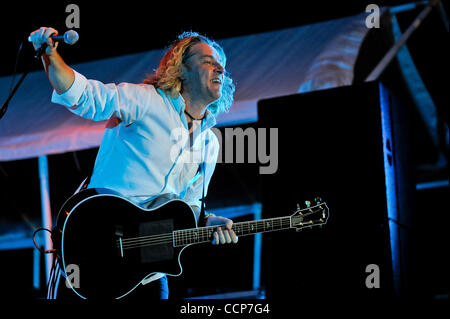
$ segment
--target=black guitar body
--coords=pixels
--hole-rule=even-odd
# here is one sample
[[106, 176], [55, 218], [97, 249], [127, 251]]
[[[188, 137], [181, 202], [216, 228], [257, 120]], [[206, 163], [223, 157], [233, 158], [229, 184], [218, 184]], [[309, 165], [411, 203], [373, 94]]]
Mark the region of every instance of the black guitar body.
[[[182, 250], [192, 244], [205, 243], [210, 242], [218, 225], [197, 227], [194, 212], [183, 200], [158, 198], [150, 209], [141, 208], [119, 194], [107, 189], [85, 189], [74, 195], [64, 204], [59, 213], [56, 226], [52, 232], [52, 238], [59, 257], [61, 267], [67, 276], [72, 289], [79, 297], [93, 299], [120, 299], [132, 292], [138, 285], [156, 280], [161, 273], [179, 277], [182, 272], [180, 257]], [[266, 232], [293, 229], [299, 230], [326, 224], [329, 214], [327, 204], [316, 199], [316, 204], [302, 209], [298, 208], [292, 215], [288, 216], [233, 223], [233, 230], [237, 236], [243, 236]]]
[[[161, 206], [147, 210], [140, 208], [118, 194], [106, 189], [87, 189], [71, 197], [62, 207], [57, 218], [57, 225], [53, 233], [53, 238], [61, 259], [63, 270], [74, 269], [73, 265], [78, 266], [79, 274], [79, 288], [74, 282], [72, 290], [82, 298], [97, 299], [118, 299], [127, 295], [145, 278], [154, 273], [166, 273], [176, 276], [181, 274], [182, 270], [179, 258], [182, 250], [187, 246], [175, 247], [170, 234], [176, 230], [196, 228], [196, 220], [191, 207], [181, 200], [172, 200]], [[145, 247], [121, 244], [124, 238], [150, 238], [165, 239]], [[68, 271], [68, 275], [73, 274]]]

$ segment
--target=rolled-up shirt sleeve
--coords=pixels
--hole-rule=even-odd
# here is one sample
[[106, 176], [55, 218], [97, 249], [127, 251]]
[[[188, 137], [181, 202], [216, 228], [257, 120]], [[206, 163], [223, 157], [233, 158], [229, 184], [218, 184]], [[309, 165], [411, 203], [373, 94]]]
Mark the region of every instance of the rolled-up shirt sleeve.
[[55, 103], [70, 107], [77, 105], [79, 100], [85, 89], [88, 83], [87, 79], [81, 74], [74, 70], [75, 79], [70, 88], [63, 93], [59, 95], [54, 89], [52, 96], [52, 102]]
[[148, 106], [153, 101], [151, 97], [157, 94], [153, 86], [142, 84], [121, 83], [117, 85], [113, 83], [105, 84], [99, 81], [86, 79], [86, 77], [74, 70], [75, 78], [71, 87], [66, 91], [60, 94], [53, 90], [52, 98], [52, 102], [66, 106], [68, 110], [77, 115], [89, 120], [98, 121], [109, 120], [113, 115], [122, 121], [127, 125], [139, 120], [146, 111]]

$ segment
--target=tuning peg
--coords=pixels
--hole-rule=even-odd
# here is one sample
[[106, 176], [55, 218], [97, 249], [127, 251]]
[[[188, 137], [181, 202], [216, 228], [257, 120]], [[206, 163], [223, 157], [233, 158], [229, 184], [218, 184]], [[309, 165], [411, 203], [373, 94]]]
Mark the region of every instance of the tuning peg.
[[311, 202], [309, 201], [305, 201], [305, 203], [306, 207], [310, 207], [311, 206]]
[[296, 204], [297, 210], [298, 210], [302, 209], [301, 208], [299, 203]]
[[316, 204], [318, 204], [322, 203], [322, 199], [320, 197], [316, 197], [314, 200]]

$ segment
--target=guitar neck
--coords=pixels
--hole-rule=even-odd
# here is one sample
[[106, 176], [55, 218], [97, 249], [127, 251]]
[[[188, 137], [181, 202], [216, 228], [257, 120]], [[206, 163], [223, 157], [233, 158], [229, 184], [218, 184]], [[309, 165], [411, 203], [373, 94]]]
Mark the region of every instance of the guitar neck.
[[[237, 236], [244, 236], [287, 229], [291, 228], [291, 219], [290, 215], [285, 217], [272, 218], [266, 219], [234, 223], [232, 227]], [[204, 243], [211, 241], [214, 231], [219, 226], [210, 226], [204, 227], [174, 231], [173, 236], [175, 246], [182, 246], [190, 244]]]

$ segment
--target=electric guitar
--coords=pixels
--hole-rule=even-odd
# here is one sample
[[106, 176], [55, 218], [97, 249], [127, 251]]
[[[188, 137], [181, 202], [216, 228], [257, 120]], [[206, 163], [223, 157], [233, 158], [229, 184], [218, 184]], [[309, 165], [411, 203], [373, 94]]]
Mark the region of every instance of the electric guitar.
[[[71, 276], [74, 264], [78, 269], [79, 281], [75, 284], [67, 281], [78, 296], [85, 299], [120, 299], [132, 292], [139, 284], [158, 279], [163, 274], [178, 276], [182, 273], [180, 258], [181, 252], [187, 247], [193, 244], [210, 242], [217, 226], [197, 227], [195, 215], [190, 206], [182, 200], [174, 199], [150, 209], [144, 209], [111, 190], [98, 188], [84, 190], [70, 197], [60, 210], [52, 236], [60, 261], [61, 267], [66, 276]], [[290, 229], [300, 230], [304, 228], [322, 225], [327, 222], [329, 212], [326, 203], [317, 202], [303, 209], [298, 209], [290, 216], [234, 223], [232, 227], [237, 236], [244, 236], [259, 233]]]

